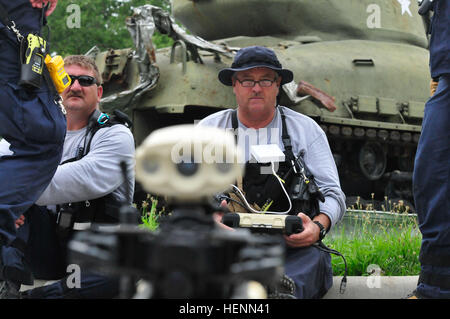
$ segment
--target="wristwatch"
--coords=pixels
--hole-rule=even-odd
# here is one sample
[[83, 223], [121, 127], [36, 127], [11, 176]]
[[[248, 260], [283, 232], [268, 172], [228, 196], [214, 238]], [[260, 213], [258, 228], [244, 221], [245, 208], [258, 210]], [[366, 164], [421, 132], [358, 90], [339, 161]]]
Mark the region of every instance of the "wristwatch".
[[327, 233], [327, 231], [323, 225], [318, 221], [313, 221], [320, 229], [319, 237], [319, 241], [320, 241], [324, 238]]

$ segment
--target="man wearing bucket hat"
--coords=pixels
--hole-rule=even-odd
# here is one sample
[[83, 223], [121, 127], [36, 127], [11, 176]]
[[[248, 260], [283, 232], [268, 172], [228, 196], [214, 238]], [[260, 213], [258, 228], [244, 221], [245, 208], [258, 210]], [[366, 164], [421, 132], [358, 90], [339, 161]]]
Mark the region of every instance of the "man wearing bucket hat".
[[[285, 274], [295, 282], [295, 297], [300, 298], [321, 298], [332, 285], [331, 257], [328, 253], [315, 248], [314, 244], [322, 239], [325, 235], [342, 217], [345, 211], [345, 196], [341, 190], [337, 170], [326, 136], [320, 127], [311, 118], [277, 104], [281, 85], [291, 82], [294, 74], [289, 70], [283, 68], [273, 50], [259, 46], [252, 46], [241, 49], [237, 52], [231, 67], [220, 71], [218, 77], [221, 83], [227, 86], [231, 86], [236, 97], [237, 109], [229, 109], [217, 112], [200, 121], [198, 125], [211, 126], [227, 129], [233, 128], [237, 136], [238, 145], [244, 150], [246, 169], [240, 188], [248, 202], [260, 211], [283, 212], [299, 216], [302, 220], [304, 229], [301, 233], [285, 235], [286, 249]], [[284, 179], [286, 189], [291, 197], [292, 191], [300, 180], [292, 172], [293, 160], [298, 160], [305, 167], [308, 178], [321, 190], [313, 194], [305, 191], [306, 197], [288, 200], [273, 174], [262, 174], [262, 166], [250, 158], [250, 145], [277, 144], [285, 155], [285, 161], [279, 163], [277, 175]]]

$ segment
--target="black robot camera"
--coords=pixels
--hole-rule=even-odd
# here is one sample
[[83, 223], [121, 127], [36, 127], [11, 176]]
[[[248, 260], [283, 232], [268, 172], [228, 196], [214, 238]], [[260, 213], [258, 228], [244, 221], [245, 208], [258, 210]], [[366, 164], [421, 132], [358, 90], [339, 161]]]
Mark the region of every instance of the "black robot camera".
[[[69, 243], [69, 261], [83, 266], [122, 276], [122, 298], [161, 298], [266, 298], [266, 286], [274, 284], [284, 273], [284, 246], [280, 236], [255, 236], [247, 229], [225, 230], [214, 221], [213, 214], [216, 209], [211, 200], [215, 194], [226, 191], [243, 169], [237, 160], [239, 154], [232, 134], [222, 129], [189, 125], [179, 125], [165, 128], [152, 132], [136, 151], [136, 178], [148, 193], [166, 197], [170, 213], [160, 224], [158, 230], [153, 232], [138, 227], [131, 218], [122, 217], [123, 223], [114, 229], [109, 228], [103, 229], [93, 225], [90, 230], [81, 232]], [[149, 288], [139, 294], [139, 283]], [[123, 215], [130, 214], [130, 209], [125, 207], [122, 211]]]

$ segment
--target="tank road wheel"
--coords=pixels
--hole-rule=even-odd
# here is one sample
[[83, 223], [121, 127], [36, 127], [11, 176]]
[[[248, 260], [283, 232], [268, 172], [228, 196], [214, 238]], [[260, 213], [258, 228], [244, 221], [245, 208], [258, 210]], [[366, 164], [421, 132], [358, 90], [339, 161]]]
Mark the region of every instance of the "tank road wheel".
[[387, 160], [385, 152], [380, 144], [375, 142], [366, 142], [361, 148], [359, 154], [359, 165], [362, 172], [364, 176], [371, 180], [377, 180], [382, 177], [385, 171], [387, 163]]

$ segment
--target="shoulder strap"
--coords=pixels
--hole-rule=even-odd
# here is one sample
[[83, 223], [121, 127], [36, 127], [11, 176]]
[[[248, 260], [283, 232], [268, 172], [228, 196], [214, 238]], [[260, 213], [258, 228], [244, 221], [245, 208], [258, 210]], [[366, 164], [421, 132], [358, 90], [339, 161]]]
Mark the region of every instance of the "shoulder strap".
[[90, 136], [85, 150], [83, 156], [87, 154], [90, 150], [90, 147], [93, 137], [98, 130], [105, 127], [110, 127], [114, 125], [121, 124], [125, 126], [131, 130], [132, 123], [128, 116], [124, 113], [118, 110], [114, 110], [111, 116], [106, 113], [102, 113], [97, 108], [92, 115], [89, 121], [88, 128], [90, 131]]
[[279, 107], [282, 123], [282, 140], [285, 150], [286, 156], [288, 157], [287, 159], [291, 164], [295, 157], [292, 150], [292, 145], [290, 137], [287, 130], [286, 119], [286, 117], [282, 108], [280, 107]]
[[[228, 204], [228, 207], [231, 212], [236, 212], [242, 210], [242, 206], [236, 206], [236, 202], [240, 203], [240, 199], [233, 191], [229, 193], [231, 200]], [[237, 109], [233, 109], [231, 116], [232, 126], [234, 133], [235, 141], [237, 145], [238, 142], [238, 126]], [[240, 173], [236, 180], [237, 187], [243, 192], [244, 192], [243, 185], [243, 177]]]
[[239, 129], [238, 128], [238, 122], [237, 113], [237, 109], [234, 109], [232, 112], [231, 117], [232, 115], [231, 121], [232, 119], [232, 128], [235, 130]]
[[235, 141], [236, 144], [238, 144], [238, 126], [237, 109], [234, 109], [232, 112], [231, 117], [232, 125]]

